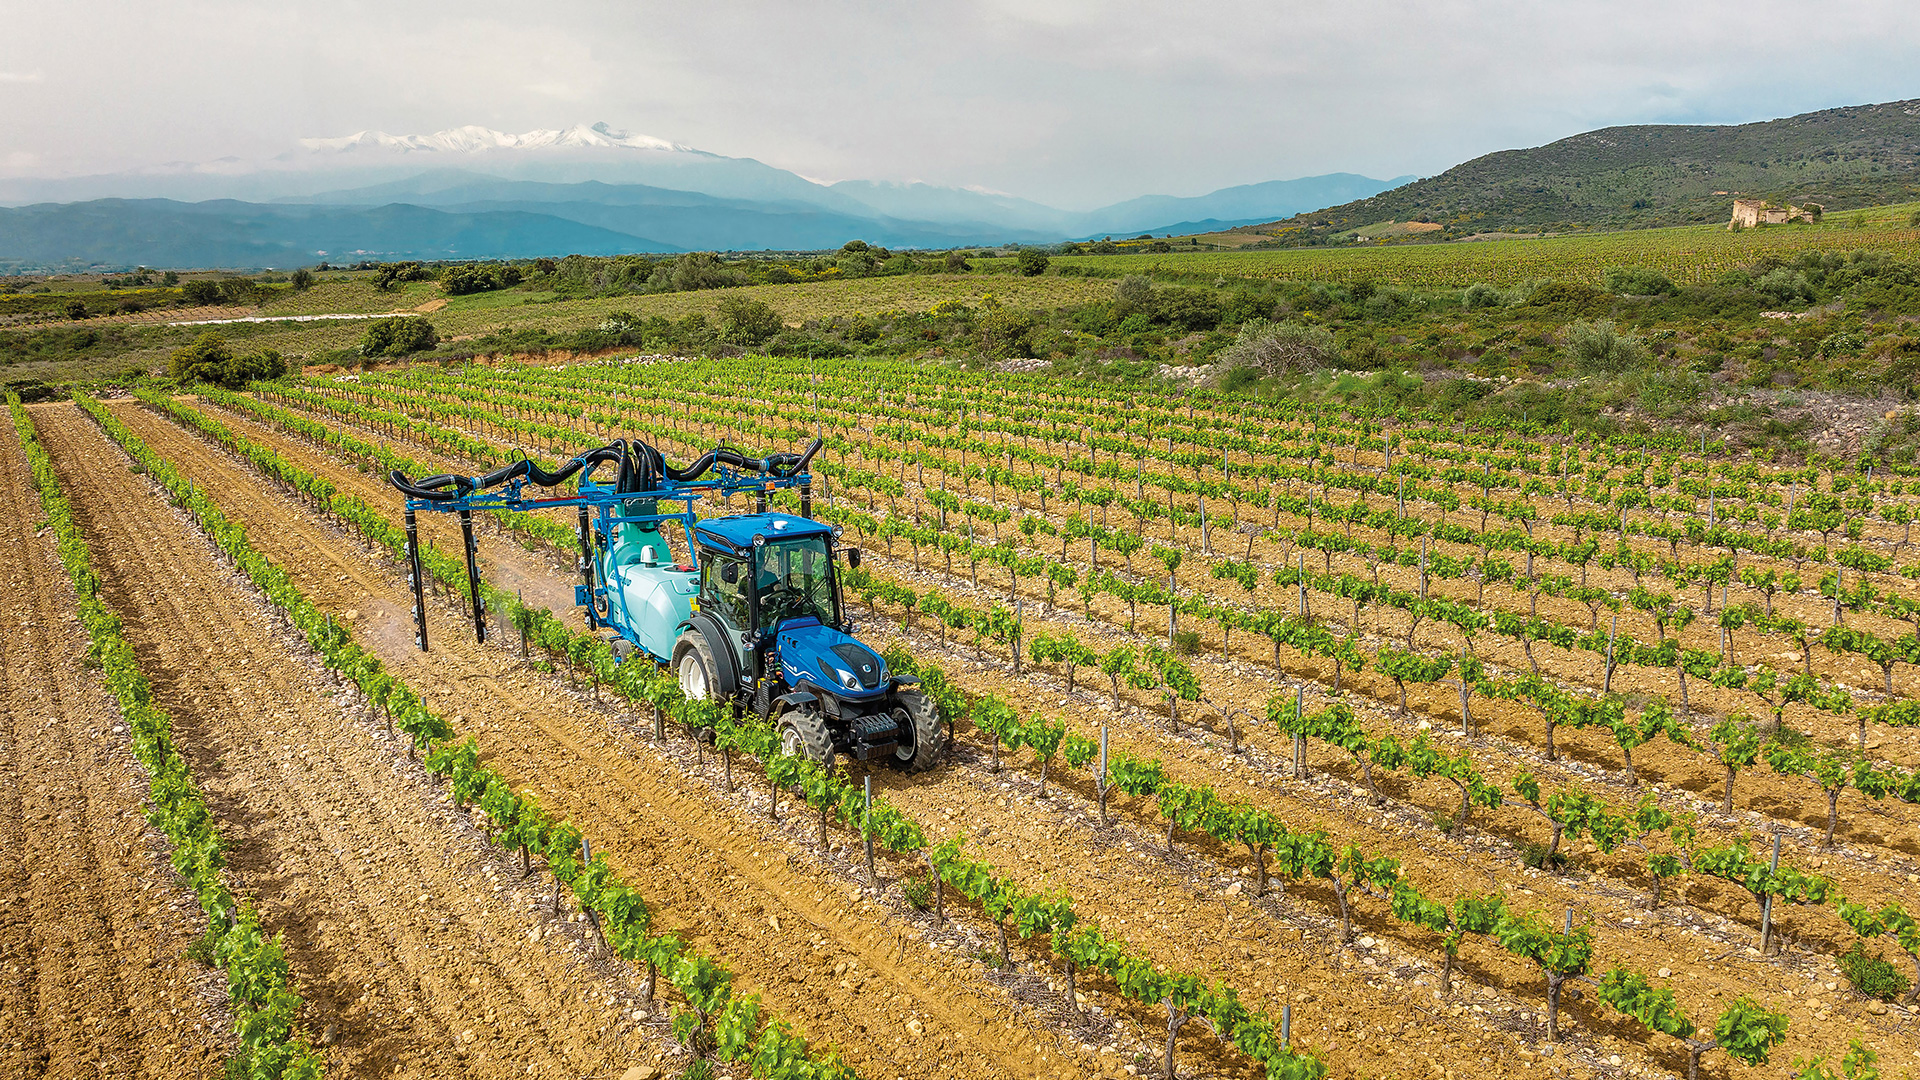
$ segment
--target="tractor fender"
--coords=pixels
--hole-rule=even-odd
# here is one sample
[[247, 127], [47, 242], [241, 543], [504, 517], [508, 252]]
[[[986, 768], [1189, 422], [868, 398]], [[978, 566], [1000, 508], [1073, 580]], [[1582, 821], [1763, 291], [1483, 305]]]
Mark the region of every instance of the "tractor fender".
[[717, 671], [713, 673], [719, 684], [714, 695], [720, 699], [732, 698], [739, 690], [741, 685], [732, 643], [727, 636], [724, 629], [714, 617], [705, 612], [697, 612], [681, 624], [682, 632], [697, 631], [705, 638], [713, 655]]
[[811, 703], [818, 703], [820, 699], [816, 694], [805, 691], [793, 691], [774, 699], [775, 705], [790, 707], [796, 707]]
[[900, 675], [890, 677], [894, 687], [911, 686], [917, 686], [921, 681], [920, 677], [916, 675]]

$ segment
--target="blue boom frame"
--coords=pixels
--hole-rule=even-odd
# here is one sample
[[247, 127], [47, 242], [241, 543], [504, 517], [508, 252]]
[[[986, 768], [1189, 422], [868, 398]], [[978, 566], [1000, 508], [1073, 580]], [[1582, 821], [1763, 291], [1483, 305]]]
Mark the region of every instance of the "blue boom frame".
[[[755, 461], [733, 453], [732, 458], [754, 468], [731, 466], [720, 460], [695, 468], [701, 477], [681, 482], [663, 474], [650, 490], [619, 491], [615, 483], [593, 480], [593, 469], [607, 461], [603, 449], [577, 455], [553, 475], [564, 477], [580, 472], [576, 493], [534, 498], [522, 490], [530, 483], [538, 484], [529, 460], [481, 477], [438, 476], [413, 482], [395, 471], [389, 480], [405, 494], [405, 529], [417, 648], [427, 652], [428, 646], [416, 513], [423, 510], [457, 515], [461, 525], [476, 642], [485, 643], [486, 606], [480, 594], [476, 543], [472, 526], [472, 511], [502, 510], [520, 512], [577, 506], [582, 584], [576, 588], [576, 601], [588, 609], [589, 626], [597, 628], [592, 537], [597, 533], [603, 546], [611, 545], [618, 525], [681, 522], [694, 568], [699, 568], [697, 545], [690, 543], [698, 519], [693, 506], [700, 498], [754, 492], [757, 512], [765, 513], [768, 492], [797, 487], [801, 501], [800, 517], [811, 518], [811, 475], [804, 468], [822, 444], [817, 438], [802, 455], [785, 454]], [[631, 513], [629, 503], [641, 502], [656, 504], [662, 501], [683, 501], [683, 509], [669, 512]], [[622, 636], [640, 646], [625, 626], [612, 625]], [[451, 487], [456, 494], [446, 495], [438, 489]]]

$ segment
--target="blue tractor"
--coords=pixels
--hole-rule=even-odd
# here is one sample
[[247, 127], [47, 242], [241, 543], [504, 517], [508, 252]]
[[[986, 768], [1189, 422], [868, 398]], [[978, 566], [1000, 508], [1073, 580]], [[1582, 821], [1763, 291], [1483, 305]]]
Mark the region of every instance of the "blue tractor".
[[[576, 506], [582, 580], [574, 591], [592, 629], [608, 631], [616, 656], [623, 664], [639, 657], [671, 666], [688, 697], [724, 701], [776, 723], [784, 750], [830, 765], [837, 753], [917, 772], [935, 764], [941, 741], [940, 717], [913, 677], [891, 675], [882, 656], [854, 637], [855, 626], [843, 603], [836, 568], [839, 557], [858, 567], [860, 549], [838, 545], [840, 529], [812, 520], [809, 462], [821, 445], [817, 438], [805, 451], [755, 459], [719, 446], [684, 469], [672, 467], [651, 444], [623, 439], [581, 454], [550, 472], [526, 459], [479, 477], [440, 475], [414, 480], [395, 470], [389, 480], [403, 493], [418, 648], [427, 649], [423, 581], [418, 561], [417, 511], [457, 513], [463, 532], [476, 638], [485, 641], [485, 606], [480, 596], [471, 515], [476, 510], [530, 511]], [[699, 519], [692, 508], [703, 496], [751, 494], [758, 504], [754, 513]], [[767, 512], [766, 494], [793, 487], [800, 493], [800, 513]], [[688, 561], [676, 562], [661, 526], [678, 521]], [[578, 474], [577, 490], [533, 498], [524, 487], [557, 488]], [[614, 477], [594, 479], [601, 466], [612, 466]]]

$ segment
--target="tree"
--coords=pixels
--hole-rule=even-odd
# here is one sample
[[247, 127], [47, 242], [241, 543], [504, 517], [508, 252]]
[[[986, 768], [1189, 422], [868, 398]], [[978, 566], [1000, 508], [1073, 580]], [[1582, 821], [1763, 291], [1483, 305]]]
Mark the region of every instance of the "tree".
[[1018, 268], [1021, 274], [1029, 277], [1040, 276], [1044, 274], [1049, 264], [1047, 256], [1037, 248], [1022, 248], [1018, 254], [1017, 259]]
[[419, 316], [395, 316], [370, 322], [362, 338], [361, 347], [362, 354], [369, 357], [405, 355], [434, 348], [439, 340], [436, 330], [426, 318]]
[[289, 280], [292, 287], [295, 291], [304, 291], [312, 287], [315, 281], [315, 277], [311, 271], [305, 268], [299, 268], [292, 273]]
[[191, 345], [175, 350], [170, 359], [169, 374], [176, 380], [183, 382], [221, 382], [234, 356], [224, 337], [218, 332], [208, 331], [199, 335]]

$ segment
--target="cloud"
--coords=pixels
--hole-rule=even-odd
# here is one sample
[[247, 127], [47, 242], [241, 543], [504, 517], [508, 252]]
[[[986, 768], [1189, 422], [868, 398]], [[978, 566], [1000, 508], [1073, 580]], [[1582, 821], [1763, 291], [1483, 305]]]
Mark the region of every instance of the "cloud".
[[911, 5], [753, 0], [695, 6], [654, 0], [586, 0], [539, 11], [503, 0], [415, 0], [402, 20], [371, 0], [337, 0], [323, 7], [186, 0], [163, 6], [103, 0], [106, 13], [78, 37], [58, 4], [10, 7], [0, 60], [1, 83], [57, 79], [63, 93], [30, 109], [0, 110], [0, 147], [34, 153], [50, 171], [99, 172], [231, 155], [260, 160], [292, 149], [300, 137], [370, 130], [421, 134], [470, 124], [517, 132], [600, 120], [720, 154], [753, 158], [807, 175], [968, 185], [1081, 208], [1147, 193], [1191, 195], [1230, 185], [1346, 170], [1370, 175], [1429, 174], [1489, 151], [1540, 144], [1610, 124], [1753, 121], [1840, 105], [1920, 97], [1911, 44], [1920, 34], [1920, 7], [1909, 0], [1829, 0], [1814, 20], [1798, 0], [1559, 0], [1441, 0], [1413, 6], [1401, 0], [1210, 0], [1202, 5], [1133, 0], [981, 0]]
[[20, 84], [39, 83], [44, 81], [44, 72], [39, 71], [27, 72], [0, 71], [0, 84]]

